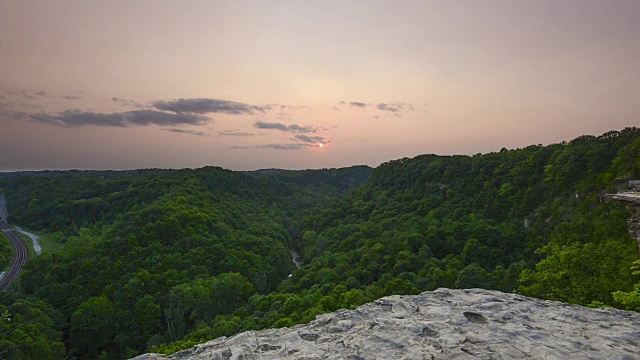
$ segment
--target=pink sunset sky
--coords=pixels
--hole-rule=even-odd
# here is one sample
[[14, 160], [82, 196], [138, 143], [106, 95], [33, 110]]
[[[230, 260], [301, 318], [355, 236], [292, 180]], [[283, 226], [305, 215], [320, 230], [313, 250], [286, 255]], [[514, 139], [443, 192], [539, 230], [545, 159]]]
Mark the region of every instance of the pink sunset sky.
[[331, 1], [203, 1], [114, 1], [0, 0], [0, 171], [63, 169], [187, 168], [211, 165], [236, 170], [268, 168], [302, 169], [370, 165], [420, 154], [474, 154], [570, 140], [584, 134], [596, 135], [630, 126], [640, 126], [640, 0], [435, 1]]

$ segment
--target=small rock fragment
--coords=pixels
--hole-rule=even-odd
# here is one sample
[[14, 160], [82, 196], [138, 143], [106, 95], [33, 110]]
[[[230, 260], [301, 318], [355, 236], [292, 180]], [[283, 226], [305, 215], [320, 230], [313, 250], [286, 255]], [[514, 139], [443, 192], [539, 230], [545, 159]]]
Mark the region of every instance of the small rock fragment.
[[317, 340], [320, 336], [318, 334], [304, 333], [299, 334], [299, 335], [303, 340], [308, 341], [313, 341]]
[[479, 324], [484, 324], [488, 323], [487, 319], [482, 315], [478, 313], [472, 312], [463, 312], [463, 314], [467, 319], [468, 321]]
[[261, 344], [263, 345], [258, 346], [257, 351], [262, 353], [266, 352], [273, 351], [277, 350], [281, 348], [281, 346], [278, 346], [266, 344]]
[[436, 337], [440, 334], [438, 332], [432, 329], [427, 326], [424, 326], [421, 333], [422, 333], [422, 335], [430, 337]]

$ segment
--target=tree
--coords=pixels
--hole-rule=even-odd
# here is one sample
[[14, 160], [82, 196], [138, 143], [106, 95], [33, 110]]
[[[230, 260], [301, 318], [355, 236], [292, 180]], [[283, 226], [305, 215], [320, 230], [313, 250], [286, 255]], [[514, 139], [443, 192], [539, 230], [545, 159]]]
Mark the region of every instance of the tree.
[[486, 270], [476, 263], [472, 263], [459, 272], [455, 282], [454, 287], [458, 289], [478, 288], [492, 288], [493, 286], [490, 275]]
[[[640, 312], [640, 280], [634, 286], [632, 291], [627, 292], [621, 291], [617, 291], [612, 294], [615, 302], [623, 308], [627, 310]], [[632, 275], [636, 276], [640, 276], [640, 260], [634, 262], [633, 266], [631, 267]]]
[[73, 345], [72, 352], [78, 355], [83, 359], [88, 359], [95, 358], [105, 350], [109, 350], [114, 351], [114, 338], [118, 331], [115, 321], [117, 317], [116, 310], [111, 300], [103, 296], [98, 297], [93, 297], [82, 303], [72, 315], [71, 319], [70, 340]]
[[537, 264], [535, 271], [525, 270], [521, 273], [518, 292], [524, 295], [558, 301], [587, 305], [595, 300], [607, 304], [613, 304], [612, 292], [618, 289], [627, 289], [631, 287], [632, 281], [627, 271], [634, 257], [627, 244], [620, 242], [607, 242], [602, 244], [590, 243], [582, 244], [578, 243], [562, 246], [549, 245], [545, 250], [549, 255]]
[[28, 359], [65, 359], [66, 352], [62, 340], [62, 334], [59, 328], [62, 321], [60, 314], [49, 305], [41, 301], [31, 301], [18, 298], [9, 305], [6, 305], [8, 298], [3, 296], [0, 300], [0, 339], [0, 358], [9, 360]]

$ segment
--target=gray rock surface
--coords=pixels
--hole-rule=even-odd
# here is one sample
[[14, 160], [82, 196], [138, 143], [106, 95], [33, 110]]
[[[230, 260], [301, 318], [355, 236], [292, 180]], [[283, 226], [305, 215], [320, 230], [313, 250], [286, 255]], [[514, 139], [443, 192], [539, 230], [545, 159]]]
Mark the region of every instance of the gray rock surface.
[[361, 306], [354, 310], [342, 310], [319, 316], [311, 323], [288, 328], [245, 332], [228, 338], [222, 337], [169, 356], [150, 354], [138, 356], [135, 360], [179, 359], [183, 360], [298, 359], [497, 359], [527, 358], [542, 359], [640, 359], [640, 313], [609, 309], [592, 309], [574, 305], [528, 298], [523, 296], [480, 289], [460, 290], [441, 289], [412, 296], [389, 296]]
[[[628, 226], [629, 235], [637, 241], [639, 246], [639, 252], [640, 250], [640, 191], [621, 191], [615, 194], [606, 194], [604, 198], [611, 199], [621, 201], [627, 204], [627, 208], [631, 213], [631, 217], [627, 220]], [[634, 187], [640, 186], [636, 183], [634, 183]], [[635, 182], [638, 180], [631, 180]]]

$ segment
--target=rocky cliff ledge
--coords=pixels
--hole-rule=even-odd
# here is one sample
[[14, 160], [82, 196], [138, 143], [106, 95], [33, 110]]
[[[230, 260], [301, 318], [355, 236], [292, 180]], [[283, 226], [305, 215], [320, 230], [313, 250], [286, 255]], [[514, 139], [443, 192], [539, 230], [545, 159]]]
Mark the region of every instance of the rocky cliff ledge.
[[606, 198], [614, 200], [621, 201], [627, 204], [627, 208], [631, 213], [631, 217], [627, 220], [628, 226], [629, 235], [633, 238], [637, 240], [639, 247], [640, 252], [640, 192], [636, 191], [622, 191], [615, 194], [609, 194], [605, 195]]
[[150, 354], [140, 355], [137, 360], [181, 359], [185, 360], [208, 359], [214, 360], [257, 359], [504, 359], [518, 358], [551, 359], [640, 359], [640, 313], [609, 309], [592, 309], [574, 305], [528, 298], [523, 296], [479, 289], [461, 290], [441, 289], [412, 296], [391, 296], [361, 306], [354, 310], [342, 310], [319, 316], [311, 323], [288, 328], [245, 332], [228, 338], [222, 337], [169, 356]]

